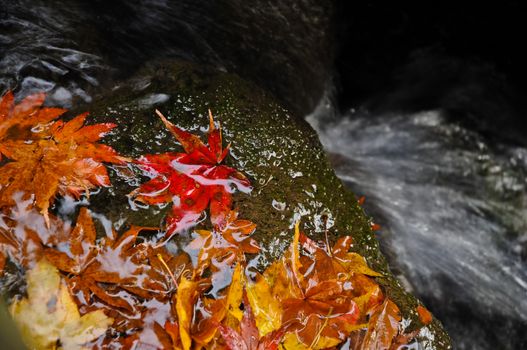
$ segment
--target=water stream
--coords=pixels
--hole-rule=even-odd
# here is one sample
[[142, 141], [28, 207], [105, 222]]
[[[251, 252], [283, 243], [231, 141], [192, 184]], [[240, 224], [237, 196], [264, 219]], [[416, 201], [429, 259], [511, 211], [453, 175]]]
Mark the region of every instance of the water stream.
[[357, 195], [366, 197], [365, 210], [382, 227], [378, 235], [384, 252], [388, 257], [392, 267], [408, 290], [418, 295], [444, 323], [458, 349], [522, 349], [527, 341], [527, 336], [524, 332], [527, 326], [527, 188], [527, 149], [490, 143], [478, 134], [446, 120], [440, 111], [435, 110], [406, 115], [396, 114], [372, 115], [364, 111], [350, 111], [344, 115], [331, 118], [331, 109], [321, 106], [316, 113], [307, 118], [318, 132], [339, 176]]

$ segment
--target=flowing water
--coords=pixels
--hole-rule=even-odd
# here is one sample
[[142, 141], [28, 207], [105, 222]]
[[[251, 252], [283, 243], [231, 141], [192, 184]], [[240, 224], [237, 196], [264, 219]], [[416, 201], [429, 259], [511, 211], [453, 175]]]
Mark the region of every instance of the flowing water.
[[440, 111], [434, 110], [406, 115], [398, 114], [371, 115], [365, 111], [350, 111], [343, 116], [331, 117], [331, 110], [323, 105], [308, 119], [318, 131], [322, 142], [330, 155], [338, 176], [357, 194], [366, 196], [365, 209], [381, 227], [378, 237], [394, 271], [410, 291], [418, 295], [443, 322], [453, 339], [457, 349], [518, 349], [527, 346], [527, 310], [527, 191], [527, 149], [490, 143], [478, 134], [446, 120]]

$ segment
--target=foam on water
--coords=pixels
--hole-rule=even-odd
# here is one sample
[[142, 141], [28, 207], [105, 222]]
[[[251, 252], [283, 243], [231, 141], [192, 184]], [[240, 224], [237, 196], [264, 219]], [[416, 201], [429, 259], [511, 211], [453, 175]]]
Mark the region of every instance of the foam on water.
[[526, 150], [498, 144], [491, 146], [483, 137], [458, 125], [447, 122], [439, 111], [430, 111], [409, 115], [371, 115], [365, 112], [350, 112], [341, 118], [327, 122], [327, 111], [320, 107], [317, 114], [307, 118], [317, 130], [340, 178], [358, 195], [366, 195], [366, 210], [382, 227], [379, 236], [384, 251], [388, 256], [392, 267], [406, 286], [422, 298], [445, 324], [458, 348], [490, 349], [499, 344], [501, 349], [514, 348], [525, 343], [527, 336], [520, 331], [527, 325], [527, 263], [527, 209]]

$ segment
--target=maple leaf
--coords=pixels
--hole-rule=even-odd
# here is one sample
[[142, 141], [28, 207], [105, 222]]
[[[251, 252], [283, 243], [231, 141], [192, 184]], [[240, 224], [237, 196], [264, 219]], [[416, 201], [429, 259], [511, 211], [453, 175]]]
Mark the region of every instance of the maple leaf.
[[20, 103], [16, 104], [12, 92], [8, 91], [0, 100], [0, 160], [2, 159], [2, 155], [11, 152], [7, 149], [4, 149], [4, 143], [6, 139], [31, 139], [41, 135], [39, 126], [47, 123], [55, 119], [67, 111], [60, 108], [43, 108], [41, 107], [45, 99], [45, 94], [41, 93], [30, 95], [23, 99]]
[[395, 303], [386, 297], [383, 303], [377, 306], [373, 311], [368, 325], [368, 329], [364, 340], [361, 349], [366, 350], [385, 350], [390, 348], [399, 331], [399, 324], [401, 320], [401, 317], [399, 309]]
[[351, 236], [340, 237], [332, 247], [327, 243], [321, 245], [311, 239], [304, 234], [300, 232], [299, 239], [303, 249], [313, 256], [312, 258], [305, 257], [305, 259], [314, 261], [315, 267], [313, 273], [319, 273], [323, 276], [326, 275], [336, 276], [334, 275], [345, 273], [349, 275], [356, 274], [361, 274], [374, 277], [382, 276], [383, 275], [371, 269], [367, 264], [364, 258], [360, 255], [350, 251], [353, 241]]
[[[40, 259], [43, 253], [44, 245], [49, 244], [57, 239], [67, 237], [69, 230], [69, 226], [57, 218], [51, 215], [49, 219], [50, 227], [47, 226], [44, 219], [41, 214], [32, 207], [32, 200], [22, 200], [22, 193], [15, 194], [16, 205], [9, 208], [4, 208], [0, 214], [0, 265], [4, 265], [7, 259], [25, 269], [30, 268]], [[4, 267], [0, 266], [0, 274]]]
[[221, 266], [226, 265], [231, 265], [244, 258], [244, 254], [255, 254], [259, 252], [258, 244], [250, 236], [256, 230], [256, 225], [248, 220], [238, 219], [238, 213], [234, 210], [230, 210], [226, 215], [224, 222], [211, 231], [205, 230], [196, 230], [197, 237], [185, 248], [187, 252], [194, 251], [199, 251], [198, 255], [196, 273], [202, 274], [205, 269], [212, 267], [216, 270], [221, 270]]
[[242, 319], [242, 312], [239, 308], [242, 301], [243, 289], [245, 281], [243, 275], [243, 266], [239, 263], [234, 269], [229, 286], [213, 298], [205, 297], [204, 292], [210, 288], [211, 284], [209, 279], [201, 279], [196, 281], [182, 276], [175, 298], [175, 302], [179, 326], [179, 336], [184, 350], [190, 349], [193, 342], [200, 346], [204, 346], [211, 342], [215, 336], [218, 330], [218, 325], [223, 322], [227, 324], [234, 324]]
[[3, 271], [8, 256], [11, 260], [27, 268], [32, 266], [34, 262], [40, 258], [42, 254], [42, 242], [36, 232], [30, 229], [21, 231], [18, 235], [12, 230], [1, 226], [5, 226], [0, 223], [0, 275]]
[[167, 120], [160, 112], [156, 111], [167, 128], [176, 138], [187, 153], [167, 153], [143, 156], [135, 162], [153, 178], [129, 194], [132, 199], [147, 204], [157, 204], [172, 203], [171, 211], [166, 219], [166, 226], [167, 236], [180, 232], [196, 224], [202, 212], [208, 207], [212, 223], [217, 226], [222, 223], [229, 212], [232, 202], [232, 193], [237, 189], [244, 192], [250, 191], [251, 187], [247, 178], [235, 169], [220, 164], [228, 154], [229, 147], [222, 149], [221, 131], [215, 127], [212, 115], [209, 110], [210, 124], [208, 134], [208, 147], [198, 137], [179, 128]]
[[223, 324], [218, 325], [221, 334], [225, 341], [228, 348], [232, 350], [266, 350], [264, 349], [275, 350], [278, 348], [279, 343], [285, 332], [283, 329], [273, 331], [260, 338], [258, 327], [249, 301], [246, 293], [244, 290], [243, 300], [244, 310], [243, 317], [240, 324], [240, 332], [237, 332], [232, 328]]
[[26, 197], [33, 196], [35, 205], [48, 221], [48, 210], [53, 199], [57, 193], [61, 195], [71, 195], [77, 198], [83, 193], [89, 194], [89, 190], [101, 186], [111, 186], [106, 168], [102, 162], [123, 164], [127, 159], [119, 156], [114, 149], [106, 145], [96, 143], [99, 139], [115, 127], [115, 124], [107, 123], [84, 126], [87, 114], [81, 114], [67, 122], [57, 121], [47, 126], [44, 132], [45, 137], [34, 140], [3, 140], [2, 145], [2, 153], [8, 157], [11, 161], [1, 167], [0, 178], [0, 202], [2, 206], [14, 204], [14, 195], [18, 192], [24, 192]]
[[[254, 288], [250, 286], [248, 294], [253, 304], [265, 305], [266, 300], [278, 299], [282, 305], [273, 307], [273, 315], [281, 309], [281, 324], [288, 332], [284, 338], [284, 342], [289, 344], [287, 348], [298, 348], [302, 343], [304, 347], [318, 348], [331, 347], [343, 340], [354, 330], [365, 327], [359, 321], [364, 320], [367, 311], [378, 303], [381, 294], [378, 285], [367, 276], [381, 276], [368, 267], [363, 257], [355, 253], [349, 252], [351, 245], [351, 237], [342, 237], [332, 247], [314, 242], [300, 232], [298, 222], [295, 226], [295, 233], [291, 246], [281, 259], [271, 265], [263, 274], [262, 278], [258, 278]], [[278, 327], [260, 306], [256, 313], [256, 319], [267, 332]]]
[[[153, 281], [154, 274], [147, 274], [152, 268], [144, 263], [146, 247], [142, 245], [134, 245], [138, 234], [143, 230], [153, 229], [134, 226], [117, 238], [117, 233], [113, 232], [114, 237], [107, 237], [102, 244], [96, 244], [96, 232], [92, 217], [87, 209], [83, 207], [79, 213], [76, 224], [69, 237], [68, 242], [58, 242], [57, 247], [44, 249], [44, 256], [60, 270], [69, 274], [67, 281], [73, 290], [81, 292], [85, 300], [89, 300], [92, 293], [109, 305], [133, 311], [134, 307], [124, 296], [121, 289], [126, 288], [134, 294], [149, 297], [154, 291], [154, 284], [161, 281]], [[102, 288], [99, 283], [115, 285], [114, 291], [110, 286]], [[163, 286], [157, 285], [158, 291], [163, 291]], [[149, 293], [140, 293], [148, 287]]]
[[20, 330], [24, 340], [30, 348], [43, 349], [56, 349], [58, 341], [63, 349], [83, 349], [85, 344], [102, 336], [114, 320], [108, 317], [100, 310], [90, 312], [81, 316], [66, 286], [63, 282], [57, 269], [45, 260], [41, 260], [27, 273], [28, 297], [15, 302], [11, 305], [10, 310], [15, 322]]
[[248, 283], [246, 289], [247, 297], [250, 303], [251, 307], [254, 311], [255, 319], [260, 336], [262, 337], [271, 332], [279, 329], [281, 325], [282, 306], [278, 298], [275, 297], [268, 282], [262, 275], [258, 274], [254, 283]]
[[[121, 333], [116, 333], [117, 339], [111, 338], [106, 341], [104, 349], [109, 348], [118, 348], [116, 340], [122, 345], [124, 349], [180, 349], [179, 334], [178, 324], [175, 320], [175, 315], [172, 303], [151, 298], [142, 303], [142, 312], [133, 318], [137, 321], [135, 325], [129, 322], [120, 325]], [[120, 336], [122, 333], [129, 334], [125, 337]], [[120, 322], [119, 317], [114, 323]]]

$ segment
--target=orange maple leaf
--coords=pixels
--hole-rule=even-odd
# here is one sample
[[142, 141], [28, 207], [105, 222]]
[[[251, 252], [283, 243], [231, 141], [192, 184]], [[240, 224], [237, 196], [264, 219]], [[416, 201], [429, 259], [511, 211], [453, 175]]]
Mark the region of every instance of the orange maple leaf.
[[[44, 129], [38, 133], [38, 138], [34, 137], [23, 139], [11, 137], [11, 129], [19, 127], [26, 128], [35, 123], [39, 123], [54, 118], [60, 113], [56, 110], [39, 109], [40, 104], [25, 102], [29, 107], [22, 109], [30, 115], [16, 123], [16, 118], [23, 118], [25, 114], [17, 111], [17, 106], [3, 109], [11, 111], [3, 114], [0, 120], [4, 122], [0, 130], [5, 129], [4, 139], [0, 139], [1, 145], [0, 152], [10, 159], [9, 163], [2, 165], [0, 173], [0, 206], [10, 206], [15, 204], [14, 195], [18, 192], [24, 192], [24, 199], [32, 198], [35, 206], [44, 216], [49, 225], [48, 210], [56, 194], [78, 197], [83, 193], [89, 194], [89, 190], [97, 187], [110, 185], [108, 174], [103, 162], [114, 163], [124, 163], [127, 159], [119, 156], [114, 149], [106, 145], [96, 143], [99, 139], [115, 127], [115, 124], [108, 123], [84, 126], [87, 114], [81, 114], [67, 122], [61, 120], [45, 125]], [[2, 102], [6, 105], [10, 105], [10, 99], [9, 94]], [[31, 101], [36, 100], [41, 103], [42, 98], [34, 97]]]
[[[281, 321], [287, 333], [293, 333], [300, 342], [308, 346], [315, 347], [320, 342], [340, 342], [355, 329], [362, 328], [361, 322], [366, 322], [366, 312], [378, 304], [381, 293], [377, 284], [367, 276], [380, 276], [380, 274], [370, 269], [363, 257], [349, 251], [352, 242], [351, 237], [343, 237], [336, 242], [334, 246], [313, 241], [300, 232], [298, 222], [292, 244], [282, 259], [271, 265], [263, 274], [264, 280], [268, 283], [272, 296], [280, 300], [282, 312]], [[291, 341], [291, 336], [285, 336]]]
[[387, 298], [386, 298], [383, 303], [373, 309], [370, 318], [367, 332], [363, 341], [361, 349], [369, 349], [382, 350], [391, 349], [392, 344], [399, 333], [399, 329], [401, 318], [400, 312], [398, 307], [394, 302]]
[[12, 92], [8, 91], [0, 100], [0, 160], [2, 159], [2, 155], [10, 152], [4, 148], [4, 141], [16, 139], [21, 140], [33, 139], [42, 135], [39, 125], [43, 125], [55, 119], [67, 110], [59, 108], [43, 108], [41, 107], [45, 99], [45, 94], [41, 93], [30, 95], [23, 99], [20, 103], [16, 104]]

